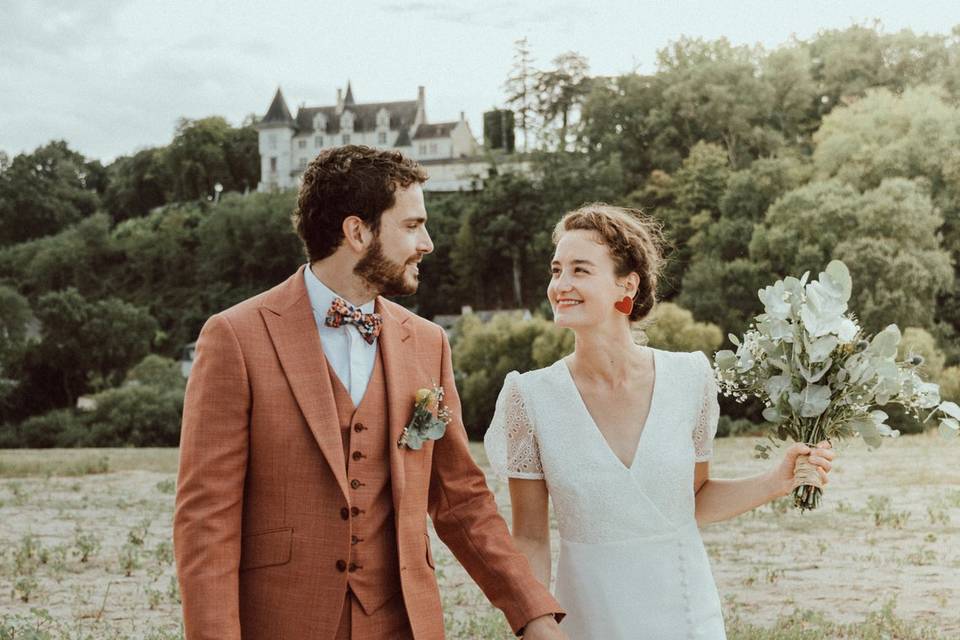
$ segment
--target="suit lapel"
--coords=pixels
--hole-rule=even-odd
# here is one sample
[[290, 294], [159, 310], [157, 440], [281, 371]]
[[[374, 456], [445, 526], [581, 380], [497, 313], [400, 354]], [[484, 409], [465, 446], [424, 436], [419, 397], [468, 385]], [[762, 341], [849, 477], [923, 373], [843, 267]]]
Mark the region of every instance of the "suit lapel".
[[398, 316], [378, 297], [376, 308], [384, 320], [379, 340], [384, 371], [389, 425], [389, 437], [388, 444], [390, 460], [392, 490], [395, 509], [399, 512], [399, 507], [403, 492], [405, 480], [404, 463], [408, 451], [396, 445], [412, 413], [415, 394], [410, 385], [413, 374], [410, 364], [411, 334], [406, 324], [407, 318]]
[[337, 410], [324, 353], [304, 280], [303, 266], [260, 310], [290, 387], [313, 435], [333, 472], [344, 495], [349, 500], [349, 493]]

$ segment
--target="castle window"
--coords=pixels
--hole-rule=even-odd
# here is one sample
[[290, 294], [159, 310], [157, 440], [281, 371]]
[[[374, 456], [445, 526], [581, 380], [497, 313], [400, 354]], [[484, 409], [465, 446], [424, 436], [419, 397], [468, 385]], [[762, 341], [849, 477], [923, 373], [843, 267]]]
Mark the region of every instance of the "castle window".
[[300, 158], [299, 163], [299, 168], [301, 169], [305, 169], [307, 165], [307, 158], [303, 157], [305, 158]]
[[298, 147], [301, 149], [305, 149], [306, 147], [306, 140], [299, 140], [298, 143]]
[[276, 173], [277, 169], [277, 158], [275, 157], [271, 157], [270, 160], [270, 169], [271, 173]]
[[431, 143], [429, 149], [430, 147], [430, 153], [433, 154], [437, 153], [437, 144], [433, 143]]
[[348, 134], [343, 134], [342, 137], [342, 144], [346, 145], [350, 143], [351, 136]]
[[378, 144], [386, 144], [387, 140], [387, 136], [386, 132], [379, 132], [378, 135]]
[[272, 149], [276, 149], [277, 147], [277, 138], [276, 134], [270, 134], [268, 137], [269, 148]]
[[419, 144], [418, 151], [420, 155], [426, 155], [427, 151], [427, 145], [425, 144]]
[[315, 136], [315, 148], [319, 148], [323, 146], [323, 136]]

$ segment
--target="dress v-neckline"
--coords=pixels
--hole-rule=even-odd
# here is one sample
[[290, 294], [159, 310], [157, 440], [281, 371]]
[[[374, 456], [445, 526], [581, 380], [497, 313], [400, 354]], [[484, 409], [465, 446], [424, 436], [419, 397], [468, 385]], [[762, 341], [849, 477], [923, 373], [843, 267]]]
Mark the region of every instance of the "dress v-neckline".
[[636, 464], [640, 452], [640, 448], [657, 405], [656, 399], [661, 371], [661, 362], [658, 358], [656, 349], [648, 347], [651, 351], [654, 370], [653, 387], [650, 398], [650, 402], [631, 461], [630, 465], [626, 465], [614, 451], [593, 417], [582, 395], [565, 358], [560, 359], [567, 378], [573, 388], [576, 399], [599, 439], [603, 448], [607, 451], [620, 468], [626, 471], [632, 471]]

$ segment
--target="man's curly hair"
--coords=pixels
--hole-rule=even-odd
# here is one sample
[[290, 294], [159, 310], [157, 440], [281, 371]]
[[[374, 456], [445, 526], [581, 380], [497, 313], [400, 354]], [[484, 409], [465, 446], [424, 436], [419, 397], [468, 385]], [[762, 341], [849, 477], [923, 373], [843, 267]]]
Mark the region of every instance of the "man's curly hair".
[[345, 218], [354, 215], [362, 219], [374, 232], [378, 232], [382, 213], [395, 205], [395, 189], [425, 182], [428, 176], [420, 165], [396, 151], [386, 151], [360, 145], [347, 145], [324, 150], [306, 167], [298, 196], [298, 205], [292, 217], [293, 224], [303, 244], [308, 259], [312, 262], [331, 256], [345, 239], [342, 227]]

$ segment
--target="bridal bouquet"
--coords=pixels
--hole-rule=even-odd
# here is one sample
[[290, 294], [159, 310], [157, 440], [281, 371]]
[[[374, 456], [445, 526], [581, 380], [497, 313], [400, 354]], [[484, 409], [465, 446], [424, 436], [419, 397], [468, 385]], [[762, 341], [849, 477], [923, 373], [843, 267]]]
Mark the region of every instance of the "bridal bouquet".
[[[729, 336], [737, 351], [719, 350], [714, 359], [719, 391], [742, 402], [753, 396], [764, 402], [763, 416], [771, 425], [771, 439], [792, 440], [813, 446], [824, 439], [833, 441], [859, 434], [870, 447], [879, 446], [883, 437], [897, 437], [900, 432], [887, 425], [888, 414], [879, 408], [889, 404], [899, 404], [918, 419], [929, 420], [936, 413], [939, 417], [939, 431], [945, 437], [955, 437], [960, 429], [960, 406], [952, 402], [941, 402], [938, 385], [922, 380], [917, 371], [924, 359], [914, 355], [897, 361], [900, 329], [893, 323], [872, 337], [865, 336], [855, 317], [846, 311], [853, 286], [845, 263], [834, 260], [815, 281], [808, 282], [809, 271], [800, 278], [788, 277], [758, 292], [766, 312], [757, 316], [742, 338]], [[812, 510], [819, 506], [822, 487], [815, 467], [803, 456], [796, 461], [794, 503], [800, 510]], [[768, 458], [770, 445], [756, 445], [760, 455]]]

